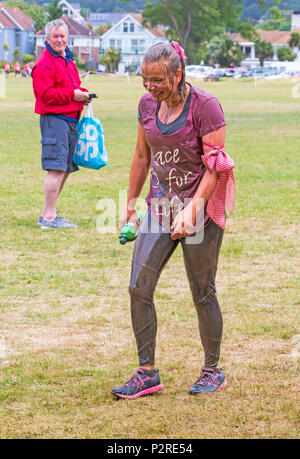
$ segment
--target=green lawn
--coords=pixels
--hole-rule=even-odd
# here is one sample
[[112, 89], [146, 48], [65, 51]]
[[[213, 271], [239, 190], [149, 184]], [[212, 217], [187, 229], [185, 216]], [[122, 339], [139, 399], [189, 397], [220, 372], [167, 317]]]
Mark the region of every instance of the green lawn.
[[5, 438], [154, 438], [299, 438], [299, 356], [300, 352], [299, 309], [299, 229], [300, 99], [292, 96], [293, 83], [289, 81], [258, 81], [257, 87], [249, 80], [229, 80], [213, 83], [192, 82], [219, 97], [227, 120], [226, 150], [234, 158], [237, 194], [235, 212], [229, 217], [220, 258], [217, 280], [218, 294], [223, 313], [224, 331], [220, 365], [224, 370], [229, 383], [225, 391], [197, 398], [190, 397], [187, 392], [199, 375], [204, 356], [198, 335], [197, 321], [179, 247], [163, 272], [155, 295], [159, 327], [157, 341], [157, 362], [165, 390], [154, 396], [131, 401], [116, 401], [110, 394], [110, 389], [128, 379], [137, 367], [136, 349], [131, 327], [128, 290], [133, 245], [120, 246], [117, 231], [101, 234], [96, 227], [104, 197], [113, 201], [119, 214], [119, 190], [126, 190], [137, 129], [137, 103], [144, 90], [138, 77], [131, 78], [130, 83], [123, 77], [92, 76], [82, 84], [100, 97], [93, 102], [94, 114], [102, 120], [110, 164], [99, 171], [82, 169], [70, 178], [59, 201], [59, 214], [78, 223], [78, 229], [42, 231], [37, 224], [43, 203], [43, 172], [40, 165], [39, 117], [35, 113], [30, 79], [17, 79], [12, 76], [7, 81], [7, 98], [0, 101], [0, 437]]

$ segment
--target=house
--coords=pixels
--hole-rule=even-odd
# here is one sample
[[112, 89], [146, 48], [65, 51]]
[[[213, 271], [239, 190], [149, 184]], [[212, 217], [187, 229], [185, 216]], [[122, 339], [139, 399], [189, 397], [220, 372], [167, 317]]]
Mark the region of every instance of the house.
[[[256, 30], [261, 40], [269, 42], [273, 45], [274, 53], [273, 59], [266, 62], [266, 63], [273, 64], [278, 62], [278, 58], [277, 53], [278, 48], [283, 46], [287, 46], [292, 32], [296, 32], [300, 33], [300, 26], [299, 29], [294, 29], [291, 31], [282, 31]], [[237, 33], [231, 33], [230, 37], [233, 41], [238, 43], [241, 47], [246, 56], [245, 60], [240, 64], [246, 66], [259, 64], [259, 59], [255, 55], [255, 45], [253, 41], [248, 41], [243, 38]], [[294, 62], [300, 62], [300, 53], [298, 49], [294, 49], [294, 52], [298, 53], [296, 58]]]
[[80, 4], [78, 3], [69, 3], [65, 0], [59, 0], [58, 5], [62, 10], [64, 16], [66, 16], [70, 17], [79, 23], [83, 25], [85, 25], [85, 20], [80, 13]]
[[160, 28], [153, 28], [143, 25], [143, 17], [139, 14], [129, 13], [119, 20], [117, 23], [101, 36], [101, 54], [103, 54], [110, 48], [118, 49], [121, 53], [121, 61], [119, 65], [119, 72], [123, 72], [127, 68], [135, 69], [136, 70], [140, 68], [143, 59], [148, 49], [157, 42], [167, 42], [169, 41], [165, 34], [164, 30]]
[[10, 7], [3, 3], [0, 3], [0, 61], [4, 60], [10, 62], [15, 61], [14, 52], [16, 49], [20, 51], [20, 59], [25, 54], [34, 54], [34, 20], [16, 7]]
[[[81, 63], [89, 63], [94, 62], [95, 66], [97, 69], [100, 49], [100, 39], [99, 35], [88, 27], [77, 22], [72, 17], [62, 16], [61, 18], [66, 24], [68, 28], [70, 37], [69, 40], [68, 45], [77, 56]], [[36, 55], [38, 58], [45, 48], [45, 29], [42, 29], [35, 35], [36, 39]]]
[[294, 29], [300, 29], [300, 11], [295, 11], [292, 13], [291, 20], [291, 30], [294, 31]]

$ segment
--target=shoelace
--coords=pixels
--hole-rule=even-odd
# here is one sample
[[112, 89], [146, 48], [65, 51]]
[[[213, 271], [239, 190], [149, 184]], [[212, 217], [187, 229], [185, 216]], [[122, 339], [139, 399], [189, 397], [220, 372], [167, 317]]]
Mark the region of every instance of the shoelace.
[[139, 373], [137, 372], [135, 372], [133, 376], [125, 383], [125, 386], [128, 386], [133, 382], [137, 387], [142, 386], [144, 385], [143, 380]]
[[206, 370], [202, 370], [202, 371], [199, 378], [196, 382], [195, 384], [204, 385], [206, 385], [208, 381], [209, 382], [213, 383], [213, 374], [210, 372]]

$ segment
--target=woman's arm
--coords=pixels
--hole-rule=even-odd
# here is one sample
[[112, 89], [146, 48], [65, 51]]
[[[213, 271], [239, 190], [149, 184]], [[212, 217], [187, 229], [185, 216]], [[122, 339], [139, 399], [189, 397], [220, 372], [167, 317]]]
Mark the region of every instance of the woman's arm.
[[135, 207], [137, 199], [141, 192], [148, 175], [151, 161], [151, 150], [147, 142], [144, 128], [138, 122], [138, 131], [136, 147], [134, 153], [130, 173], [128, 194], [127, 207], [120, 220], [120, 228], [130, 219], [134, 224], [138, 224]]
[[[215, 188], [217, 182], [218, 176], [217, 172], [215, 170], [211, 171], [207, 168], [191, 201], [175, 218], [171, 228], [172, 231], [171, 236], [173, 240], [181, 238], [193, 233], [195, 229], [196, 218], [198, 213], [199, 213], [212, 194]], [[214, 131], [202, 137], [204, 155], [210, 151], [214, 149], [211, 147], [223, 147], [225, 142], [225, 126], [215, 131]]]

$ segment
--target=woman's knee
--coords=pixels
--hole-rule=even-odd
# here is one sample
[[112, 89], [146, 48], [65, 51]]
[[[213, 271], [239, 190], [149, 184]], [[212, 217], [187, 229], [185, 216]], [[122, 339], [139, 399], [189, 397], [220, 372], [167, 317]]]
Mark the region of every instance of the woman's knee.
[[153, 294], [154, 290], [153, 290], [152, 286], [149, 285], [145, 283], [143, 284], [139, 284], [135, 282], [130, 282], [129, 289], [129, 293], [132, 301], [137, 299], [144, 300], [152, 301], [153, 299]]

